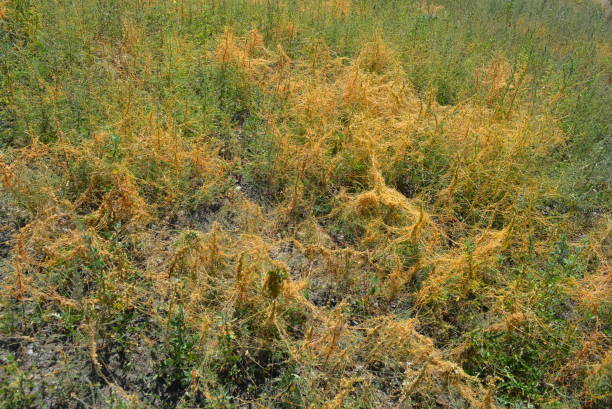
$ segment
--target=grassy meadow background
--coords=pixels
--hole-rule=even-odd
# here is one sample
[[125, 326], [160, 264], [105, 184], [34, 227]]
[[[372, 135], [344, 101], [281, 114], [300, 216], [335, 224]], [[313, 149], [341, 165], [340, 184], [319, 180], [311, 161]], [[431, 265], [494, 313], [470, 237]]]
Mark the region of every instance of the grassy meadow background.
[[612, 403], [612, 286], [610, 275], [612, 25], [606, 10], [588, 0], [0, 0], [0, 408], [373, 408], [608, 408]]

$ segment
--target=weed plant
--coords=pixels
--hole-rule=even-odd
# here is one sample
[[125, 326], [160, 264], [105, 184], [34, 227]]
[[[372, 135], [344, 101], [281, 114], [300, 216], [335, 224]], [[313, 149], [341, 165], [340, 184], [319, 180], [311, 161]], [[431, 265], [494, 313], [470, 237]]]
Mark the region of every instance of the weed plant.
[[586, 0], [414, 0], [0, 0], [0, 279], [0, 408], [520, 408], [607, 408], [612, 401], [610, 242], [610, 131], [612, 32], [605, 10]]

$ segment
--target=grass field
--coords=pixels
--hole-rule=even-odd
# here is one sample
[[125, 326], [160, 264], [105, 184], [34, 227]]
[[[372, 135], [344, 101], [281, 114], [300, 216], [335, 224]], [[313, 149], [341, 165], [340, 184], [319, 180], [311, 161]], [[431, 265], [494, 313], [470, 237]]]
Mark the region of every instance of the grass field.
[[356, 409], [405, 408], [609, 408], [612, 403], [612, 284], [610, 276], [611, 226], [612, 24], [605, 9], [587, 0], [0, 0], [0, 408], [263, 408]]

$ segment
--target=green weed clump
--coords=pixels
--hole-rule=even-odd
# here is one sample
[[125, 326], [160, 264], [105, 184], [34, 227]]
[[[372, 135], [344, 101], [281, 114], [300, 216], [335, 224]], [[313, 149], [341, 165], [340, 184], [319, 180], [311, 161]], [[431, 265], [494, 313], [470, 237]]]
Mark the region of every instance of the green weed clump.
[[0, 408], [101, 408], [439, 408], [605, 408], [610, 403], [610, 185], [609, 181], [610, 31], [605, 11], [587, 1], [539, 1], [185, 0], [114, 0], [52, 1], [0, 0], [0, 221], [0, 279]]

